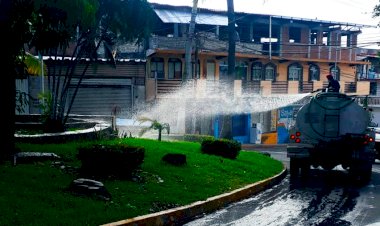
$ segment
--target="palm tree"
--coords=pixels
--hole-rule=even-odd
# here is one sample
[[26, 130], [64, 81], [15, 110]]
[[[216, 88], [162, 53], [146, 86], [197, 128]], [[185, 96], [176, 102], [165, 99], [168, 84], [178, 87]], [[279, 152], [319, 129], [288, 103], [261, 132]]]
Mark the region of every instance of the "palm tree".
[[138, 120], [140, 123], [141, 124], [145, 122], [151, 122], [151, 125], [148, 127], [142, 128], [144, 129], [140, 130], [139, 134], [140, 138], [143, 134], [152, 129], [157, 130], [158, 130], [158, 141], [161, 141], [161, 135], [163, 130], [166, 130], [169, 135], [170, 131], [170, 125], [167, 123], [161, 123], [156, 120], [145, 117], [140, 117]]

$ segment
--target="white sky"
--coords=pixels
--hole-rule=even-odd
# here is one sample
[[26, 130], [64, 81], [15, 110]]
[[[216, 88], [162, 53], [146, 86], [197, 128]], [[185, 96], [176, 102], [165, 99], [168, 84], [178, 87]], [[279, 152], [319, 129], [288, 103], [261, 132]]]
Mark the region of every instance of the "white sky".
[[[329, 21], [344, 22], [376, 26], [380, 21], [380, 17], [376, 18], [372, 18], [372, 12], [375, 5], [380, 4], [378, 0], [234, 0], [234, 6], [235, 12], [243, 12], [263, 14], [267, 14], [285, 16], [324, 20]], [[380, 28], [369, 28], [361, 30], [364, 31], [358, 37], [358, 47], [380, 49], [376, 42], [380, 42]], [[199, 0], [198, 7], [222, 10], [227, 10], [227, 0]], [[192, 6], [192, 0], [147, 0], [150, 2], [173, 5], [179, 5]]]

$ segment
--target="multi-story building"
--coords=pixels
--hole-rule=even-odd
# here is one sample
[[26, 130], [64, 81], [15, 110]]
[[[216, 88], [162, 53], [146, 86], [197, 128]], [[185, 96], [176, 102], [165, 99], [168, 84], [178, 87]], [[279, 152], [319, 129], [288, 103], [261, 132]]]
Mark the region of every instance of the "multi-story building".
[[[89, 71], [90, 75], [82, 85], [85, 89], [78, 93], [79, 98], [74, 103], [72, 113], [81, 113], [87, 109], [92, 114], [102, 114], [113, 111], [111, 105], [106, 108], [96, 107], [91, 99], [97, 99], [97, 105], [104, 104], [129, 105], [122, 110], [134, 112], [140, 103], [160, 103], [165, 108], [155, 112], [171, 120], [172, 133], [196, 133], [213, 135], [220, 138], [226, 134], [244, 143], [255, 142], [257, 130], [262, 132], [261, 143], [286, 143], [288, 127], [292, 124], [292, 118], [299, 105], [289, 103], [284, 98], [283, 103], [277, 97], [277, 107], [268, 107], [271, 101], [267, 102], [253, 98], [260, 96], [267, 100], [276, 95], [284, 97], [306, 95], [316, 90], [327, 87], [326, 75], [330, 73], [340, 82], [341, 88], [340, 92], [367, 96], [370, 92], [370, 81], [357, 79], [361, 69], [371, 63], [356, 59], [357, 39], [365, 25], [290, 17], [235, 12], [236, 44], [235, 78], [228, 77], [228, 21], [227, 12], [204, 9], [198, 9], [196, 21], [191, 61], [191, 75], [185, 76], [185, 50], [188, 26], [191, 16], [191, 7], [174, 6], [151, 3], [156, 19], [152, 34], [145, 46], [135, 46], [131, 52], [127, 45], [119, 46], [117, 50], [118, 65], [115, 71], [99, 60], [98, 66]], [[184, 86], [188, 89], [189, 83], [192, 92], [177, 94], [174, 91], [183, 90]], [[233, 102], [223, 102], [219, 98], [233, 96]], [[117, 103], [113, 101], [115, 93], [121, 98]], [[225, 110], [215, 110], [220, 107]], [[98, 87], [104, 91], [99, 92]], [[145, 53], [143, 58], [140, 53]], [[229, 85], [219, 86], [225, 83]]]
[[[332, 73], [340, 83], [342, 93], [349, 93], [357, 95], [368, 95], [370, 90], [370, 82], [357, 79], [358, 68], [370, 63], [356, 60], [357, 39], [364, 25], [271, 15], [253, 14], [235, 12], [236, 40], [236, 75], [234, 79], [234, 92], [243, 93], [258, 93], [264, 96], [270, 96], [276, 94], [285, 94], [289, 95], [307, 93], [326, 87], [327, 83], [326, 75]], [[152, 4], [157, 17], [157, 23], [147, 51], [147, 60], [146, 97], [148, 101], [153, 99], [167, 97], [165, 94], [177, 87], [184, 81], [185, 47], [187, 39], [187, 29], [191, 13], [191, 8], [156, 4]], [[192, 58], [193, 70], [192, 78], [210, 90], [219, 82], [224, 80], [227, 76], [228, 36], [228, 23], [227, 12], [199, 9], [197, 14], [195, 30], [195, 39]], [[285, 142], [287, 138], [286, 130], [298, 106], [290, 106], [284, 108], [252, 114], [250, 113], [232, 117], [232, 136], [244, 142], [252, 142], [251, 125], [261, 125], [264, 134], [262, 141], [272, 143]], [[196, 131], [202, 133], [210, 133], [218, 137], [218, 131], [222, 126], [219, 121], [214, 118], [212, 124], [211, 133], [207, 126], [204, 132], [201, 125]]]
[[[367, 104], [372, 113], [372, 122], [373, 126], [380, 126], [380, 64], [379, 49], [363, 49], [359, 48], [357, 51], [357, 59], [369, 63], [358, 68], [358, 79], [362, 81], [366, 81], [370, 82], [370, 90], [369, 95], [365, 97]], [[362, 102], [364, 103], [364, 98], [362, 98]]]

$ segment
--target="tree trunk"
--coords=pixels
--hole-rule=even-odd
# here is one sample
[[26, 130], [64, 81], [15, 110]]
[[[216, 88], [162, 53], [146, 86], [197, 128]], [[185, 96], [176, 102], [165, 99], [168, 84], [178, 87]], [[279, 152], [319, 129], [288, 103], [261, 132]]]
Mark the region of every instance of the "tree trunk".
[[15, 152], [15, 142], [14, 138], [15, 128], [15, 97], [16, 93], [15, 86], [15, 75], [14, 68], [15, 62], [18, 52], [21, 48], [17, 42], [12, 35], [13, 33], [10, 24], [10, 16], [11, 7], [12, 0], [2, 0], [0, 3], [0, 28], [3, 34], [8, 34], [3, 36], [3, 41], [6, 45], [4, 49], [3, 47], [0, 56], [0, 60], [2, 71], [2, 79], [0, 91], [0, 94], [2, 98], [2, 110], [3, 116], [1, 134], [1, 141], [0, 163], [11, 159], [11, 155]]
[[195, 24], [195, 19], [197, 14], [197, 10], [198, 0], [193, 0], [193, 5], [191, 15], [191, 21], [190, 21], [188, 33], [185, 52], [185, 72], [184, 76], [182, 80], [185, 81], [192, 78], [191, 71], [191, 62], [192, 48], [194, 36]]
[[[2, 162], [10, 160], [12, 155], [15, 151], [15, 140], [14, 136], [15, 130], [15, 96], [16, 94], [15, 89], [15, 75], [12, 73], [14, 68], [10, 67], [15, 63], [8, 57], [12, 55], [7, 52], [9, 51], [3, 51], [0, 58], [0, 62], [3, 64], [2, 69], [2, 85], [0, 94], [2, 98], [2, 105], [3, 103], [2, 111], [3, 115], [1, 133], [1, 143], [0, 162]], [[9, 43], [4, 38], [5, 43]]]
[[158, 141], [161, 141], [162, 137], [161, 139], [162, 135], [162, 129], [159, 129], [158, 132]]

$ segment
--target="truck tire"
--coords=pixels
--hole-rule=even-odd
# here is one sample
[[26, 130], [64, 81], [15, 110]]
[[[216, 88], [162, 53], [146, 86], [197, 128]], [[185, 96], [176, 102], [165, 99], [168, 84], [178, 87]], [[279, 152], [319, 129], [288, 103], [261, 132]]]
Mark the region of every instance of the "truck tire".
[[372, 175], [372, 163], [368, 162], [366, 162], [362, 167], [360, 179], [361, 179], [361, 182], [366, 183], [370, 182]]
[[372, 172], [372, 164], [371, 162], [363, 161], [356, 161], [351, 164], [349, 171], [350, 176], [354, 179], [352, 180], [362, 183], [367, 183], [371, 180]]
[[290, 165], [289, 169], [291, 177], [292, 176], [294, 176], [298, 175], [300, 167], [300, 163], [299, 159], [294, 158], [290, 158]]

